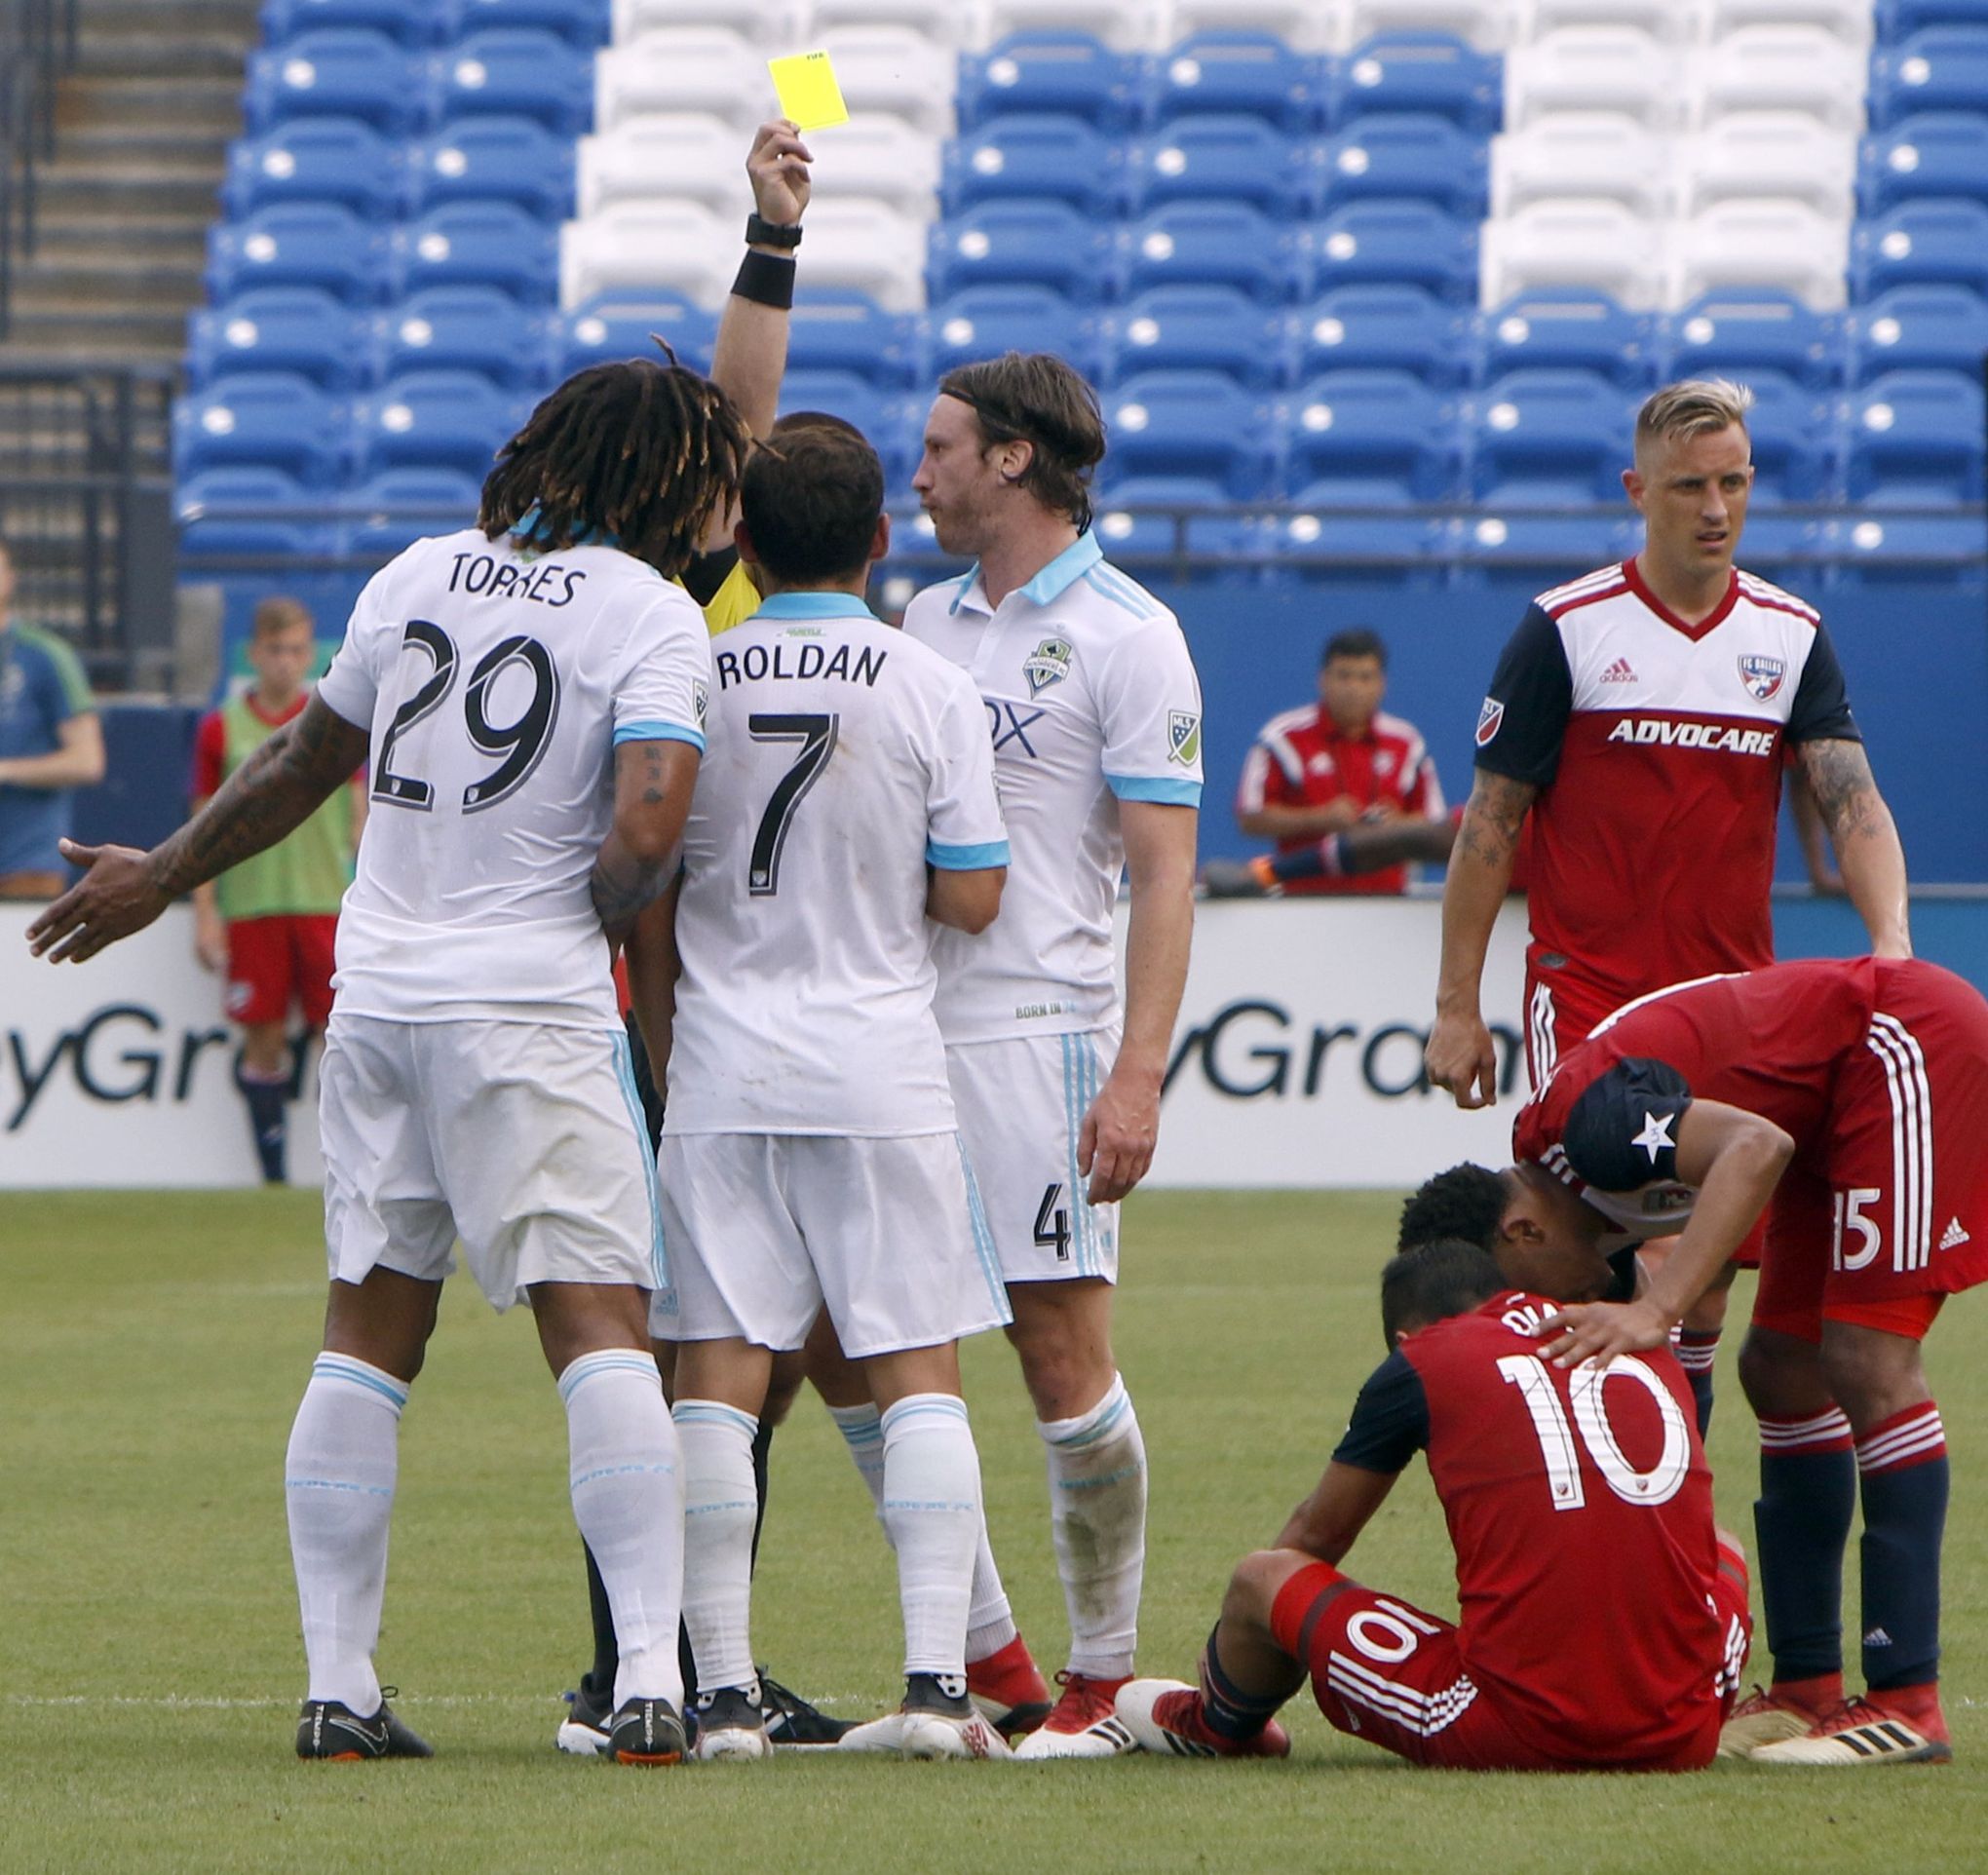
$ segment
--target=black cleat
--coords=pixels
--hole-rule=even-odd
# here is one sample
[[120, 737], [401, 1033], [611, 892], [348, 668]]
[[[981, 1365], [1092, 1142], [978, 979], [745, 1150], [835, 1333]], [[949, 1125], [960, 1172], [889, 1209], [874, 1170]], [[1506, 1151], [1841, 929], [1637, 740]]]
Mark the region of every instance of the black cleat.
[[555, 1741], [558, 1750], [575, 1755], [597, 1756], [608, 1748], [608, 1727], [612, 1713], [612, 1689], [604, 1696], [593, 1694], [584, 1677], [578, 1688], [562, 1696], [569, 1709], [559, 1725]]
[[831, 1717], [786, 1687], [761, 1674], [760, 1682], [761, 1703], [765, 1714], [767, 1735], [775, 1745], [788, 1747], [819, 1747], [835, 1745], [856, 1723]]
[[362, 1719], [340, 1701], [306, 1701], [302, 1706], [296, 1734], [296, 1751], [299, 1759], [346, 1762], [393, 1757], [431, 1758], [435, 1749], [396, 1716], [387, 1702], [397, 1689], [383, 1689], [382, 1703], [375, 1714]]
[[626, 1702], [609, 1720], [607, 1757], [620, 1764], [649, 1767], [669, 1766], [682, 1762], [688, 1749], [683, 1721], [673, 1706], [666, 1701], [636, 1698]]
[[1212, 899], [1260, 899], [1281, 896], [1281, 888], [1274, 883], [1266, 884], [1260, 872], [1249, 862], [1210, 860], [1204, 864], [1198, 882], [1201, 897]]

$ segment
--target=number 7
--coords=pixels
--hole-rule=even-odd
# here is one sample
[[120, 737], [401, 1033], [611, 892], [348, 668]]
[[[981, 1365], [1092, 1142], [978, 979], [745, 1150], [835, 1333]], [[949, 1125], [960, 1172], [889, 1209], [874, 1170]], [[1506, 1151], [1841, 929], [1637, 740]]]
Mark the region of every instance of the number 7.
[[799, 743], [800, 753], [773, 789], [755, 836], [748, 863], [748, 893], [754, 897], [777, 894], [781, 860], [791, 820], [800, 801], [820, 778], [836, 746], [839, 717], [830, 713], [754, 713], [746, 719], [752, 740], [769, 743]]

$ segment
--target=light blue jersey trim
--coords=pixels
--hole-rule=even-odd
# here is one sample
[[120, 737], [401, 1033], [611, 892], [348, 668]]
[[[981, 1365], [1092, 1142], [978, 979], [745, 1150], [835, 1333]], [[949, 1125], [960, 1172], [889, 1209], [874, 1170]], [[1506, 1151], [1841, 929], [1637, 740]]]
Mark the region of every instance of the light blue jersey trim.
[[1087, 1183], [1079, 1169], [1079, 1148], [1083, 1120], [1096, 1094], [1095, 1057], [1085, 1035], [1065, 1034], [1060, 1037], [1067, 1130], [1067, 1199], [1072, 1231], [1072, 1254], [1076, 1275], [1084, 1276], [1102, 1274], [1095, 1243], [1095, 1222], [1087, 1194]]
[[1204, 786], [1200, 781], [1167, 778], [1127, 777], [1106, 774], [1105, 779], [1113, 794], [1121, 800], [1194, 807], [1199, 807]]
[[974, 1247], [1001, 1321], [1004, 1325], [1013, 1322], [1013, 1313], [991, 1230], [974, 1170], [963, 1141], [955, 1134], [967, 1192], [970, 1223]]
[[768, 596], [752, 616], [756, 620], [807, 620], [848, 618], [862, 618], [882, 623], [860, 597], [851, 593], [831, 591], [790, 591]]
[[949, 615], [956, 616], [964, 599], [973, 589], [980, 574], [980, 563], [976, 560], [967, 571], [950, 582], [942, 582], [938, 584], [956, 584], [958, 589], [948, 608]]
[[1093, 533], [1087, 528], [1072, 545], [1046, 564], [1032, 579], [1019, 589], [1020, 595], [1038, 606], [1052, 602], [1103, 559], [1102, 551]]
[[927, 863], [938, 869], [960, 871], [1006, 866], [1011, 862], [1010, 844], [1005, 840], [984, 843], [956, 845], [928, 840], [926, 851]]
[[1101, 562], [1088, 571], [1084, 576], [1086, 584], [1103, 596], [1141, 620], [1158, 616], [1159, 607], [1115, 569]]
[[660, 1202], [660, 1190], [656, 1154], [650, 1150], [648, 1127], [633, 1075], [632, 1058], [628, 1037], [625, 1031], [613, 1038], [617, 1076], [633, 1129], [645, 1172], [645, 1186], [650, 1211], [652, 1235], [651, 1250], [652, 1289], [659, 1296], [669, 1295], [670, 1285]]
[[676, 741], [690, 745], [702, 753], [707, 746], [706, 738], [702, 731], [688, 726], [659, 720], [633, 722], [617, 727], [613, 739], [615, 746], [631, 742], [661, 741]]

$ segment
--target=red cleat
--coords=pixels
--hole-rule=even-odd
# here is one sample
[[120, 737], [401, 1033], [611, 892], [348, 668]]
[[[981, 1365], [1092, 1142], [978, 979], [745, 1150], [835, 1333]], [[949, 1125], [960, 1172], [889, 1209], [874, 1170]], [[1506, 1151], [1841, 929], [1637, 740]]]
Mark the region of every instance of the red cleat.
[[1750, 1754], [1753, 1763], [1846, 1768], [1885, 1764], [1947, 1763], [1953, 1754], [1935, 1688], [1895, 1689], [1847, 1701], [1799, 1737], [1760, 1745]]
[[1252, 1757], [1281, 1759], [1289, 1756], [1290, 1741], [1285, 1729], [1273, 1719], [1254, 1739], [1241, 1742], [1216, 1734], [1207, 1724], [1200, 1693], [1183, 1683], [1161, 1679], [1128, 1681], [1115, 1701], [1118, 1717], [1143, 1750], [1187, 1757]]
[[967, 1693], [981, 1715], [1003, 1736], [1013, 1739], [1036, 1730], [1051, 1713], [1052, 1703], [1049, 1688], [1023, 1639], [1018, 1634], [995, 1653], [967, 1665]]
[[1136, 1742], [1115, 1713], [1115, 1702], [1120, 1689], [1128, 1683], [1128, 1678], [1104, 1680], [1063, 1670], [1055, 1676], [1063, 1692], [1042, 1725], [1023, 1740], [1014, 1754], [1017, 1759], [1100, 1758], [1125, 1754], [1136, 1748]]

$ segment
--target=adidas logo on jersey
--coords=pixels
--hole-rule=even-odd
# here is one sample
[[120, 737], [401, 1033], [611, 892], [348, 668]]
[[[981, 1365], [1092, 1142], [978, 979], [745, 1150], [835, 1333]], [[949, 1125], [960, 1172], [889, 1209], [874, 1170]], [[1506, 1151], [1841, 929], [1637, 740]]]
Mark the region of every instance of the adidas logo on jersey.
[[1607, 683], [1624, 683], [1636, 681], [1636, 673], [1625, 658], [1619, 657], [1603, 673], [1600, 681]]
[[1970, 1242], [1970, 1237], [1956, 1215], [1950, 1222], [1939, 1242], [1938, 1247], [1941, 1251], [1961, 1246]]

